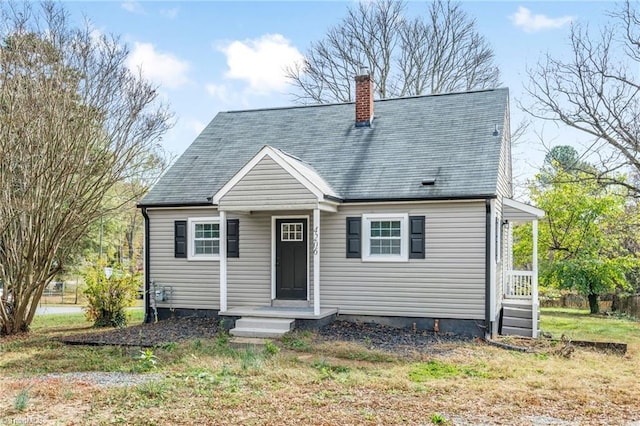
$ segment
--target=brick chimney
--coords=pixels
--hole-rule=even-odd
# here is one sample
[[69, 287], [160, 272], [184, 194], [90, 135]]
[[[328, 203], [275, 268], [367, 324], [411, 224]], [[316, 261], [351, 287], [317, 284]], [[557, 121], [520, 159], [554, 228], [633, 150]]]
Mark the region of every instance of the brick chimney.
[[374, 86], [372, 77], [368, 69], [362, 68], [359, 75], [355, 77], [356, 90], [355, 91], [355, 111], [356, 127], [370, 127], [374, 116], [374, 101], [373, 96]]

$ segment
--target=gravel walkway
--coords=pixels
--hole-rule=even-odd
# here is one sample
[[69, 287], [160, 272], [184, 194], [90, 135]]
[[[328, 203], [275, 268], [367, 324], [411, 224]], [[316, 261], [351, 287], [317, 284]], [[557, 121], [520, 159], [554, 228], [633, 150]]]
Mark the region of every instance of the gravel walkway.
[[164, 375], [154, 374], [126, 373], [118, 372], [72, 372], [70, 373], [53, 373], [44, 375], [37, 378], [39, 380], [59, 379], [74, 382], [89, 383], [104, 387], [133, 386], [163, 379]]

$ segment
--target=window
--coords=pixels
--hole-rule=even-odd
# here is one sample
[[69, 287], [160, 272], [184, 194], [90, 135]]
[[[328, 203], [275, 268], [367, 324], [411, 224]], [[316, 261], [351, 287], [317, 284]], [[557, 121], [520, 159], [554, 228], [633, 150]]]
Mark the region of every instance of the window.
[[188, 258], [192, 260], [205, 259], [218, 259], [220, 251], [220, 229], [219, 218], [198, 218], [194, 219], [189, 219], [189, 227], [190, 235], [189, 254]]
[[370, 255], [383, 255], [387, 254], [396, 255], [401, 255], [401, 220], [387, 220], [373, 221], [370, 222]]
[[303, 224], [298, 222], [299, 223], [281, 223], [281, 241], [303, 241]]
[[365, 214], [363, 217], [363, 254], [362, 259], [366, 261], [407, 261], [408, 257], [408, 232], [407, 227], [408, 219], [408, 215], [404, 214], [393, 215], [381, 214]]

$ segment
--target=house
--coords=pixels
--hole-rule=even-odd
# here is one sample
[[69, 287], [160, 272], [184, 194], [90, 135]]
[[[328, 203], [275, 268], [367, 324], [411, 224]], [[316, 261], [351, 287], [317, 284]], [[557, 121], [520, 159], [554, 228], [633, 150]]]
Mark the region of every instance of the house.
[[236, 323], [232, 334], [245, 335], [277, 335], [293, 327], [340, 318], [480, 336], [508, 333], [537, 335], [537, 273], [534, 255], [532, 271], [511, 271], [511, 224], [523, 221], [536, 222], [544, 212], [512, 199], [508, 89], [497, 89], [373, 101], [373, 80], [367, 73], [356, 77], [356, 103], [220, 112], [139, 204], [145, 219], [146, 240], [145, 275], [147, 320], [175, 315], [206, 315], [226, 317]]

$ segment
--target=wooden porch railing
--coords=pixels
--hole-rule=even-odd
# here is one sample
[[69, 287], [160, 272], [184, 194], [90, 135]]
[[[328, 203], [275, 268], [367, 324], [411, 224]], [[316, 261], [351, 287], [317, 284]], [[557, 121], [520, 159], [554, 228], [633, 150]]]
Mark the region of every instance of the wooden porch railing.
[[512, 270], [507, 272], [505, 291], [505, 298], [514, 299], [532, 299], [533, 293], [533, 271], [518, 271]]

